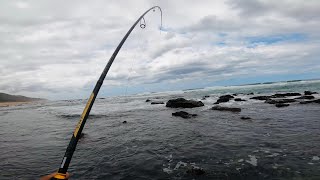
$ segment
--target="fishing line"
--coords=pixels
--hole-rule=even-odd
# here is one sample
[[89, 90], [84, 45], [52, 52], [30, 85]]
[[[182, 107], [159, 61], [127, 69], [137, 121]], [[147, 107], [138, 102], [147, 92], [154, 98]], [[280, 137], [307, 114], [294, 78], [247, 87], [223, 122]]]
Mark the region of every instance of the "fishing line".
[[[138, 55], [142, 48], [141, 49], [142, 42], [141, 38], [142, 34], [142, 30], [146, 27], [146, 23], [144, 18], [142, 18], [142, 20], [140, 22], [140, 28], [142, 29], [138, 29], [137, 35], [138, 41], [137, 50], [133, 57], [134, 58], [130, 58], [129, 63], [128, 74], [125, 85], [124, 99], [124, 103], [129, 103], [128, 98], [128, 89], [130, 85], [131, 80], [133, 71], [133, 67], [135, 60], [137, 60], [139, 56]], [[120, 114], [120, 121], [124, 123], [124, 122], [128, 122], [127, 121], [123, 121], [124, 112]], [[143, 23], [142, 21], [143, 19]]]

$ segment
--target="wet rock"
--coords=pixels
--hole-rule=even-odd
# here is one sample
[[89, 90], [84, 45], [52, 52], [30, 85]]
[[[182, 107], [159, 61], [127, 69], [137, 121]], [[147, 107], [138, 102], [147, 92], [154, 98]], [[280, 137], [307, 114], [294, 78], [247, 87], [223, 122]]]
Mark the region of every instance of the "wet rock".
[[230, 95], [222, 95], [224, 96], [220, 96], [219, 99], [213, 104], [220, 104], [218, 103], [228, 102], [229, 100], [234, 98], [234, 96]]
[[318, 94], [317, 92], [308, 91], [304, 91], [304, 95], [307, 95]]
[[299, 93], [278, 93], [271, 96], [273, 97], [277, 97], [277, 98], [281, 97], [294, 96], [301, 96], [301, 94]]
[[262, 100], [267, 100], [271, 98], [271, 96], [254, 96], [256, 97], [252, 97], [249, 99]]
[[150, 103], [153, 105], [158, 104], [164, 104], [164, 102], [159, 101], [155, 101]]
[[320, 99], [316, 99], [318, 100], [313, 100], [313, 103], [317, 103], [320, 104]]
[[126, 121], [121, 122], [124, 124], [125, 124], [128, 122]]
[[205, 169], [200, 168], [192, 167], [186, 171], [188, 174], [192, 175], [196, 175], [197, 176], [202, 175], [206, 173], [204, 170]]
[[300, 102], [300, 104], [307, 104], [312, 103], [316, 103], [320, 104], [320, 99], [316, 99], [318, 100], [304, 101]]
[[239, 98], [235, 98], [234, 101], [246, 101], [246, 100]]
[[150, 102], [152, 100], [148, 99], [144, 102]]
[[179, 116], [186, 119], [197, 116], [197, 114], [190, 114], [187, 112], [183, 111], [179, 111], [179, 112], [172, 113], [172, 116]]
[[235, 93], [231, 95], [235, 96], [239, 96], [238, 95], [237, 93]]
[[296, 100], [294, 99], [269, 99], [264, 102], [270, 104], [274, 104], [289, 103], [296, 102]]
[[225, 107], [219, 106], [216, 106], [212, 107], [212, 110], [225, 111], [237, 112], [241, 112], [241, 108], [235, 108]]
[[250, 120], [251, 118], [247, 116], [243, 116], [239, 119], [246, 120]]
[[211, 97], [208, 95], [206, 95], [202, 97], [202, 100], [206, 100], [204, 99]]
[[246, 94], [248, 95], [254, 95], [254, 93], [252, 92], [250, 93]]
[[300, 97], [294, 98], [297, 99], [310, 99], [308, 100], [313, 99], [315, 98], [315, 97], [311, 95], [305, 95]]
[[290, 105], [288, 104], [280, 103], [276, 103], [275, 106], [279, 108], [282, 107], [286, 107]]
[[178, 99], [173, 99], [169, 100], [166, 104], [166, 107], [177, 108], [191, 108], [204, 106], [204, 104], [200, 101], [191, 100], [187, 100], [183, 98], [176, 98]]

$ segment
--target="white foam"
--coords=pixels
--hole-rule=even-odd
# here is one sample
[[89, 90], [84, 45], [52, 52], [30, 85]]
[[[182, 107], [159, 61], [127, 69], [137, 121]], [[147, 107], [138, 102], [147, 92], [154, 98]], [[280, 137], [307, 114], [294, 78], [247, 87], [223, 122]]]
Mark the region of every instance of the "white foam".
[[317, 156], [313, 156], [312, 159], [313, 161], [317, 161], [320, 160], [320, 158]]
[[249, 155], [247, 156], [251, 159], [250, 160], [246, 160], [246, 162], [254, 166], [257, 166], [258, 161], [257, 158], [253, 155]]
[[269, 157], [275, 157], [281, 154], [277, 153], [273, 153], [273, 154], [266, 156]]
[[180, 161], [176, 164], [176, 165], [174, 169], [174, 170], [178, 170], [180, 167], [180, 166], [184, 167], [187, 166], [187, 163]]
[[239, 163], [245, 161], [243, 159], [239, 159], [238, 161]]
[[163, 172], [168, 173], [166, 174], [171, 174], [172, 172], [173, 171], [169, 168], [163, 168]]
[[278, 164], [274, 164], [272, 167], [274, 169], [276, 169], [280, 166]]

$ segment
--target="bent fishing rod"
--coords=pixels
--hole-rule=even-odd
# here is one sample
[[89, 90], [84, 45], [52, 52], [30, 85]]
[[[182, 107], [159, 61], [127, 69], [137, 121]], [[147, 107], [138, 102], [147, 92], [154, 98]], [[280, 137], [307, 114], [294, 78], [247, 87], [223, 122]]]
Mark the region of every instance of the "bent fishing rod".
[[85, 124], [99, 91], [108, 72], [113, 62], [121, 48], [124, 43], [132, 31], [140, 21], [140, 26], [143, 30], [146, 26], [146, 25], [144, 17], [148, 12], [152, 10], [155, 11], [155, 9], [159, 9], [161, 17], [161, 22], [160, 31], [162, 27], [162, 11], [160, 7], [158, 6], [154, 6], [142, 14], [136, 21], [125, 35], [113, 53], [98, 80], [88, 100], [78, 123], [73, 133], [70, 141], [63, 158], [61, 164], [57, 173], [51, 180], [66, 180], [67, 178], [67, 171], [72, 158], [73, 154], [76, 149], [77, 144]]

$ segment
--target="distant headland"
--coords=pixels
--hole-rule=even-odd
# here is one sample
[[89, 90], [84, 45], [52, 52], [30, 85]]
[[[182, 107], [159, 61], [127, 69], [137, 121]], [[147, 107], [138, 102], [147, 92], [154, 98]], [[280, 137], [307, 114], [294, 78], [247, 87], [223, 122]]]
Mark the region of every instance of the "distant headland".
[[0, 107], [12, 106], [19, 105], [32, 102], [39, 101], [43, 101], [47, 99], [38, 98], [34, 98], [18, 95], [12, 95], [4, 93], [0, 93]]

